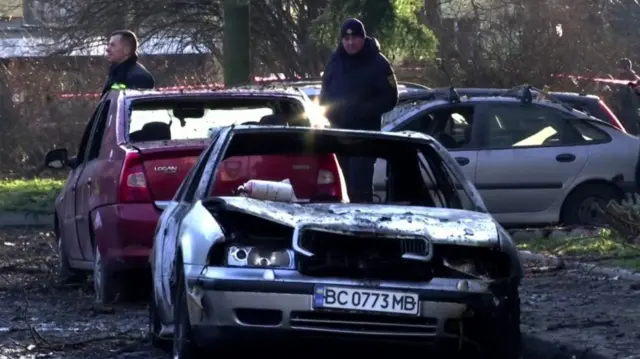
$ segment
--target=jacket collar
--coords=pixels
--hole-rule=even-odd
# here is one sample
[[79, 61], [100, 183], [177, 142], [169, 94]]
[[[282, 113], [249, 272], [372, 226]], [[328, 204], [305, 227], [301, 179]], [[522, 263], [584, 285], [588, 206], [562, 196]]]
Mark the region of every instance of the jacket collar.
[[375, 39], [370, 37], [366, 37], [363, 48], [357, 53], [353, 55], [347, 54], [341, 42], [338, 46], [337, 51], [338, 55], [343, 58], [356, 59], [360, 60], [361, 59], [365, 59], [370, 58], [374, 55], [380, 52], [380, 47], [378, 41]]
[[134, 54], [134, 55], [122, 62], [117, 64], [111, 64], [110, 68], [109, 72], [113, 75], [119, 73], [123, 70], [125, 70], [125, 72], [131, 67], [136, 64], [138, 60], [138, 56]]

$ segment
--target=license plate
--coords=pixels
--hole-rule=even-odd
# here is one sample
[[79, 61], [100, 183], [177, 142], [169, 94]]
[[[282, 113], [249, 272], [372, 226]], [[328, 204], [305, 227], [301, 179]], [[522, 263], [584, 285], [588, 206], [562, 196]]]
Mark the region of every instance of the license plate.
[[418, 295], [413, 293], [409, 293], [379, 290], [326, 286], [316, 286], [314, 294], [314, 309], [320, 309], [324, 308], [329, 309], [356, 310], [356, 311], [401, 314], [412, 315], [419, 315], [420, 311], [420, 304]]

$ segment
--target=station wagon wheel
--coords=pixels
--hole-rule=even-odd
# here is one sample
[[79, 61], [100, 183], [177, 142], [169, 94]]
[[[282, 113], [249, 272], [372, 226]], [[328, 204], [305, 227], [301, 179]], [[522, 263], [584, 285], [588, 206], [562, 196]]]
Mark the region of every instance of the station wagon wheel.
[[94, 260], [93, 277], [96, 302], [104, 305], [113, 304], [117, 298], [118, 292], [119, 292], [118, 283], [112, 272], [107, 268], [97, 245], [96, 244], [94, 251]]
[[582, 185], [574, 189], [566, 199], [562, 208], [561, 217], [562, 222], [566, 225], [600, 225], [604, 224], [604, 219], [598, 208], [604, 210], [611, 200], [618, 201], [622, 199], [622, 194], [612, 186], [604, 183], [596, 183]]
[[57, 243], [58, 265], [58, 276], [62, 283], [79, 283], [83, 282], [86, 278], [86, 273], [83, 271], [75, 270], [71, 268], [68, 257], [64, 249], [61, 232], [57, 228], [55, 232]]

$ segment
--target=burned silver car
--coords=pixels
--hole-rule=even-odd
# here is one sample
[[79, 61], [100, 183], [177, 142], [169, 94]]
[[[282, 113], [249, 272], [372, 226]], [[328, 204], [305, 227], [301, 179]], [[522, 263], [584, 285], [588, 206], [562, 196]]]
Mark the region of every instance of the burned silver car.
[[[350, 338], [362, 340], [439, 344], [448, 341], [481, 349], [491, 358], [515, 359], [519, 357], [520, 333], [520, 306], [518, 289], [524, 271], [513, 241], [486, 211], [478, 193], [464, 177], [454, 159], [434, 139], [418, 133], [389, 133], [293, 127], [237, 126], [215, 130], [209, 149], [205, 150], [172, 201], [155, 204], [165, 209], [158, 224], [151, 260], [154, 291], [150, 312], [150, 331], [155, 345], [172, 344], [175, 358], [191, 358], [204, 347], [214, 351], [235, 338], [246, 344], [250, 333]], [[386, 195], [368, 203], [349, 203], [341, 170], [335, 178], [323, 168], [336, 164], [336, 156], [368, 157], [386, 161]], [[243, 168], [247, 168], [254, 178], [229, 190]], [[281, 158], [287, 166], [277, 166]], [[310, 185], [323, 190], [310, 191]], [[300, 175], [308, 170], [313, 176]]]

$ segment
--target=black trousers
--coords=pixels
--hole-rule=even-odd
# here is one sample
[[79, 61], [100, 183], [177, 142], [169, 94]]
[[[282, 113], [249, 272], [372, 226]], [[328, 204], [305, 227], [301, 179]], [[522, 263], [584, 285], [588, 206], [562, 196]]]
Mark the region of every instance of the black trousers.
[[373, 200], [373, 180], [374, 166], [376, 159], [367, 157], [350, 157], [340, 156], [338, 159], [345, 178], [348, 193], [351, 203], [371, 203]]

